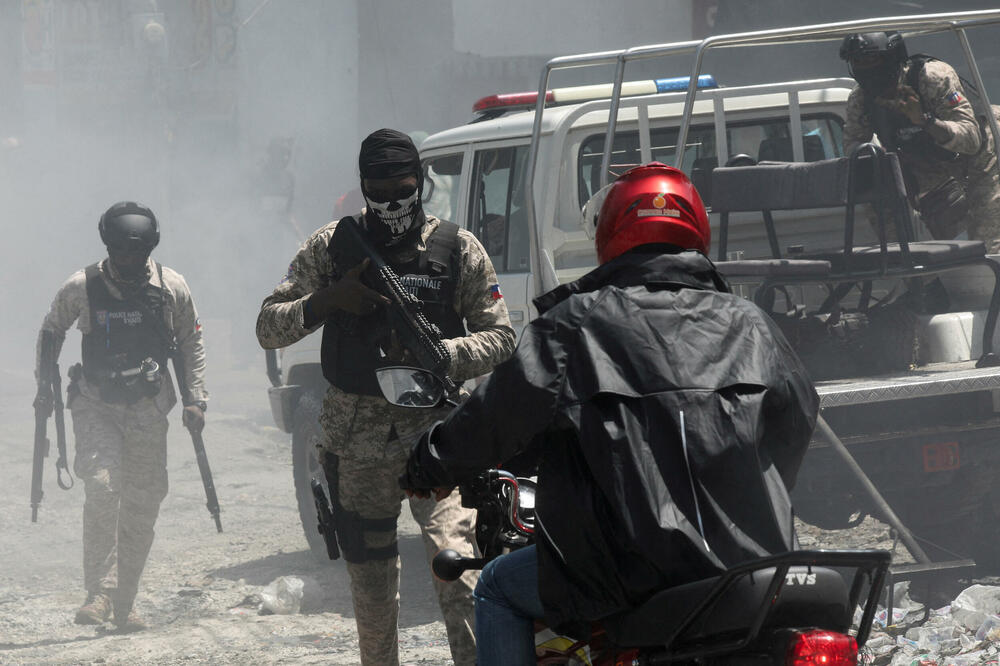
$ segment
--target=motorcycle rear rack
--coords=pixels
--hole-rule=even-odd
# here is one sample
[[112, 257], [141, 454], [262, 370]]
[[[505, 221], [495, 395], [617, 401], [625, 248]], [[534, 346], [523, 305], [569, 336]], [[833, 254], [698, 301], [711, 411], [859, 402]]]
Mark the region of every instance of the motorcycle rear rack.
[[[785, 582], [788, 571], [792, 566], [853, 568], [857, 570], [850, 593], [850, 605], [856, 608], [866, 579], [871, 582], [856, 637], [858, 647], [863, 646], [869, 635], [891, 560], [891, 553], [880, 550], [799, 550], [753, 560], [727, 570], [707, 595], [669, 637], [665, 644], [667, 651], [652, 658], [649, 664], [660, 664], [689, 659], [710, 657], [741, 650], [756, 640], [773, 611], [775, 600]], [[745, 635], [738, 639], [722, 643], [714, 641], [711, 646], [701, 645], [678, 649], [672, 647], [722, 596], [734, 583], [745, 575], [772, 567], [776, 569], [753, 622]]]

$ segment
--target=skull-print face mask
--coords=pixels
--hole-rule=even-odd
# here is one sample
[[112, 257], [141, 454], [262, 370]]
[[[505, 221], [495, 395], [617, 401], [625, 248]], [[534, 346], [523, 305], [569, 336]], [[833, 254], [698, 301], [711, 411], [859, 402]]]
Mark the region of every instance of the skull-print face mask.
[[379, 223], [382, 229], [375, 230], [377, 235], [382, 236], [385, 246], [391, 246], [396, 244], [412, 229], [421, 225], [423, 218], [423, 213], [419, 195], [419, 189], [414, 187], [409, 195], [400, 199], [393, 198], [386, 202], [375, 201], [366, 193], [365, 197], [368, 205], [368, 213], [369, 221]]

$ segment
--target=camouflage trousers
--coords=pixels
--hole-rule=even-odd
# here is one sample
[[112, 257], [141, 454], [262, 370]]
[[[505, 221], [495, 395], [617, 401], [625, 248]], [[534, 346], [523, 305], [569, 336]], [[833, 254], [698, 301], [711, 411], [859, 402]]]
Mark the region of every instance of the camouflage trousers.
[[966, 226], [969, 239], [984, 240], [988, 254], [1000, 254], [1000, 178], [994, 169], [987, 174], [970, 180], [966, 192], [966, 196], [969, 203], [969, 212], [967, 216]]
[[74, 468], [77, 476], [84, 481], [85, 497], [83, 516], [83, 553], [84, 585], [88, 593], [104, 592], [111, 597], [118, 613], [128, 613], [137, 593], [139, 580], [154, 538], [154, 526], [161, 502], [167, 494], [166, 441], [168, 420], [152, 400], [145, 399], [133, 406], [111, 405], [79, 394], [72, 400], [71, 409], [76, 445]]
[[[400, 560], [398, 556], [390, 559], [372, 560], [361, 564], [347, 563], [359, 638], [361, 661], [364, 666], [394, 666], [398, 664], [398, 631]], [[355, 511], [367, 519], [398, 518], [405, 495], [398, 487], [398, 478], [405, 468], [405, 459], [391, 458], [375, 461], [339, 457], [339, 499], [345, 511]], [[441, 549], [452, 548], [465, 556], [471, 556], [474, 512], [461, 506], [459, 494], [455, 492], [440, 503], [430, 499], [409, 499], [410, 509], [420, 528], [428, 561]], [[433, 582], [446, 626], [453, 659], [456, 666], [475, 665], [474, 608], [472, 593], [478, 577], [478, 572], [466, 572], [461, 579], [448, 583], [435, 578]], [[364, 538], [366, 548], [388, 547], [396, 541], [396, 529], [382, 531], [365, 531]]]

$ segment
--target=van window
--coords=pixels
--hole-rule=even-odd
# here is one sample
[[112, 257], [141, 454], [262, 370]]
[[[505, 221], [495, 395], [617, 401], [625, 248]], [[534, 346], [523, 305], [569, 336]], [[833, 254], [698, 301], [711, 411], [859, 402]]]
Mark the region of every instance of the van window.
[[[792, 151], [790, 125], [786, 118], [727, 124], [728, 155], [747, 154], [759, 161], [792, 161]], [[690, 177], [707, 205], [711, 201], [710, 182], [711, 170], [718, 165], [714, 125], [693, 126], [689, 131], [682, 168]], [[817, 116], [803, 116], [802, 123], [804, 158], [806, 162], [842, 156], [842, 120], [835, 115], [825, 114]], [[600, 186], [600, 167], [604, 145], [604, 134], [595, 134], [582, 141], [578, 161], [579, 201], [581, 208]], [[638, 131], [618, 133], [615, 138], [611, 162], [611, 178], [638, 164], [640, 160]], [[674, 163], [678, 128], [651, 129], [650, 135], [652, 160], [670, 165]]]
[[423, 208], [425, 212], [443, 220], [453, 221], [458, 206], [459, 188], [463, 162], [463, 153], [457, 153], [449, 155], [437, 156], [424, 160]]
[[482, 150], [477, 151], [474, 158], [469, 218], [469, 227], [484, 246], [498, 272], [527, 272], [529, 268], [528, 226], [524, 208], [523, 178], [528, 151], [526, 145]]

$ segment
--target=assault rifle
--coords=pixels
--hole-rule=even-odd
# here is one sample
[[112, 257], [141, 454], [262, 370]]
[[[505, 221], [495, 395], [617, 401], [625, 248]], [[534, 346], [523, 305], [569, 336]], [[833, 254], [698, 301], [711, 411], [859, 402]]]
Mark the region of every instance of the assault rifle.
[[[69, 472], [66, 453], [66, 444], [64, 414], [64, 406], [61, 394], [61, 379], [55, 351], [55, 340], [51, 331], [42, 330], [40, 344], [39, 389], [33, 405], [35, 412], [35, 431], [30, 501], [32, 510], [31, 521], [37, 523], [37, 514], [44, 494], [42, 484], [44, 458], [49, 455], [50, 444], [47, 434], [47, 422], [50, 416], [54, 416], [59, 457], [56, 463], [58, 485], [65, 491], [73, 487], [73, 478]], [[69, 479], [68, 486], [62, 479], [64, 469]]]
[[[212, 517], [220, 534], [223, 530], [221, 524], [220, 511], [221, 511], [201, 432], [192, 428], [188, 428], [192, 441], [207, 501], [206, 506]], [[181, 352], [171, 345], [171, 354], [178, 385], [185, 405], [190, 404], [190, 393], [186, 381], [186, 377], [183, 362], [180, 356]]]
[[353, 218], [347, 217], [339, 222], [334, 233], [335, 241], [331, 238], [331, 246], [335, 243], [346, 264], [353, 266], [368, 258], [370, 262], [365, 272], [369, 286], [390, 300], [386, 308], [389, 328], [395, 332], [401, 345], [412, 354], [418, 365], [441, 378], [448, 393], [453, 393], [458, 387], [446, 374], [450, 361], [450, 355], [442, 340], [442, 332], [437, 326], [429, 321], [423, 311], [423, 303], [403, 287], [399, 277], [370, 243]]

